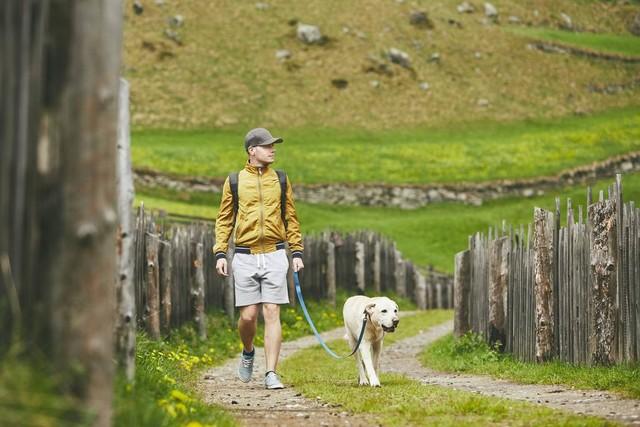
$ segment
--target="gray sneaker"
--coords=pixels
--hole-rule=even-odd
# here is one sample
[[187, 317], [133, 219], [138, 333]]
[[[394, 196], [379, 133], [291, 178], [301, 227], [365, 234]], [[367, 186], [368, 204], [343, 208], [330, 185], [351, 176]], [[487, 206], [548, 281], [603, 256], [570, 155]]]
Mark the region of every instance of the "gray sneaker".
[[253, 370], [254, 360], [254, 356], [246, 356], [243, 354], [241, 354], [240, 362], [239, 364], [237, 373], [240, 380], [245, 383], [250, 382]]
[[265, 387], [268, 389], [282, 389], [285, 387], [284, 386], [281, 382], [277, 374], [273, 371], [270, 371], [266, 374], [265, 379]]

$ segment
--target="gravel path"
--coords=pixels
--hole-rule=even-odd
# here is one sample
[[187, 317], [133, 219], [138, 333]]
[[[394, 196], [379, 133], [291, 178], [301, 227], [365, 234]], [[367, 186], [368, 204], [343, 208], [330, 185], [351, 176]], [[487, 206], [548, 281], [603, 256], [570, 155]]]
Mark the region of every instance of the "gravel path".
[[[209, 370], [200, 381], [198, 386], [201, 394], [206, 402], [220, 405], [232, 413], [241, 424], [253, 426], [272, 426], [276, 425], [297, 426], [371, 426], [377, 424], [369, 418], [347, 412], [339, 407], [314, 399], [305, 398], [291, 386], [281, 390], [265, 390], [263, 381], [265, 362], [263, 348], [256, 348], [256, 357], [252, 381], [246, 384], [239, 381], [236, 376], [238, 360], [234, 358], [223, 365]], [[317, 342], [314, 336], [309, 336], [294, 341], [282, 343], [280, 361], [299, 350], [315, 345]], [[344, 328], [338, 328], [320, 335], [328, 341], [344, 337]], [[287, 386], [287, 378], [281, 378], [282, 382]]]
[[503, 398], [525, 401], [579, 414], [598, 416], [626, 424], [640, 426], [640, 401], [621, 398], [608, 392], [592, 390], [573, 390], [563, 386], [547, 385], [528, 385], [518, 384], [504, 380], [498, 380], [485, 376], [439, 373], [421, 366], [417, 359], [418, 355], [426, 345], [451, 332], [453, 323], [449, 322], [427, 330], [416, 336], [400, 341], [386, 349], [382, 361], [382, 370], [386, 372], [396, 372], [418, 380], [425, 384], [431, 384]]
[[[626, 424], [640, 426], [640, 401], [621, 398], [608, 392], [589, 390], [574, 390], [561, 386], [535, 385], [525, 385], [483, 376], [441, 373], [422, 367], [417, 359], [417, 355], [428, 344], [451, 332], [453, 323], [447, 322], [384, 348], [381, 368], [383, 372], [399, 373], [427, 384], [437, 385], [492, 396], [529, 402], [579, 414], [598, 416]], [[200, 392], [206, 402], [221, 405], [231, 412], [242, 424], [254, 426], [280, 425], [295, 426], [368, 426], [377, 425], [374, 419], [344, 411], [340, 406], [328, 404], [319, 400], [306, 398], [290, 386], [282, 390], [265, 391], [262, 380], [264, 371], [264, 351], [257, 348], [253, 380], [247, 384], [241, 383], [236, 377], [237, 359], [231, 360], [224, 365], [213, 368], [205, 374], [198, 384]], [[281, 360], [297, 351], [316, 344], [315, 338], [311, 336], [282, 344]], [[326, 341], [342, 338], [344, 334], [343, 327], [321, 334]]]

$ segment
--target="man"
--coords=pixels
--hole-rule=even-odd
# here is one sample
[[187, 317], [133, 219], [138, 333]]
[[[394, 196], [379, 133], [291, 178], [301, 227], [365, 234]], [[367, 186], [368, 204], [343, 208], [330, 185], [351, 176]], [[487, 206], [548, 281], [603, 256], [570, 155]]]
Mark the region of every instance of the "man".
[[216, 222], [216, 243], [214, 247], [217, 273], [228, 276], [226, 255], [229, 238], [235, 226], [234, 236], [236, 248], [232, 263], [236, 306], [240, 308], [238, 328], [243, 347], [237, 374], [242, 382], [249, 382], [252, 376], [255, 351], [253, 345], [257, 325], [258, 311], [261, 305], [265, 323], [264, 346], [266, 362], [265, 385], [267, 389], [279, 389], [284, 388], [276, 373], [282, 337], [280, 318], [280, 305], [289, 303], [287, 281], [288, 261], [283, 242], [288, 242], [292, 255], [293, 270], [297, 272], [304, 267], [302, 259], [303, 249], [299, 224], [296, 214], [291, 186], [287, 177], [285, 207], [281, 209], [282, 199], [281, 182], [277, 172], [269, 167], [275, 160], [275, 144], [283, 142], [282, 138], [275, 138], [265, 128], [256, 128], [247, 133], [243, 144], [249, 157], [245, 167], [237, 176], [237, 198], [235, 207], [230, 177], [225, 181], [220, 208]]

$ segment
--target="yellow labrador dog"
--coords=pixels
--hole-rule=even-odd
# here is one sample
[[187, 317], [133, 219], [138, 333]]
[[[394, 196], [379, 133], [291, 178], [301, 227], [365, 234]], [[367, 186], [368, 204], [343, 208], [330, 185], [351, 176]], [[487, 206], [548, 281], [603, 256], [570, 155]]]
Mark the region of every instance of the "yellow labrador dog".
[[386, 297], [378, 297], [370, 298], [362, 295], [350, 297], [344, 304], [343, 315], [346, 331], [346, 336], [352, 349], [355, 347], [362, 325], [363, 316], [366, 311], [368, 319], [364, 335], [358, 351], [355, 355], [359, 372], [359, 384], [380, 387], [380, 382], [377, 374], [379, 370], [383, 339], [386, 332], [394, 332], [399, 323], [398, 312], [398, 304]]

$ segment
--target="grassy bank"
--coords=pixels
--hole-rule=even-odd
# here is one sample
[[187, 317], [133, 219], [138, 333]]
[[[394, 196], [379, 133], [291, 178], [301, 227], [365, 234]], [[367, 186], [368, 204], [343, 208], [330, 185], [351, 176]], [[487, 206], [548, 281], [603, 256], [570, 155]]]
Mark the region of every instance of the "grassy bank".
[[143, 427], [160, 426], [183, 426], [198, 423], [206, 425], [232, 426], [236, 424], [232, 417], [219, 407], [209, 406], [199, 400], [192, 386], [199, 373], [207, 367], [224, 362], [227, 358], [239, 352], [237, 335], [228, 318], [222, 314], [208, 317], [208, 339], [204, 342], [199, 341], [193, 327], [189, 325], [173, 332], [171, 337], [165, 340], [157, 341], [150, 340], [145, 334], [139, 333], [137, 338], [136, 371], [134, 384], [128, 384], [119, 376], [116, 386], [115, 415], [115, 426], [139, 426]]
[[558, 362], [553, 362], [541, 364], [520, 362], [509, 355], [498, 353], [483, 341], [480, 337], [469, 334], [456, 341], [451, 335], [441, 339], [424, 350], [420, 357], [423, 364], [433, 369], [441, 371], [488, 375], [496, 378], [505, 379], [528, 384], [556, 384], [581, 389], [607, 390], [619, 393], [624, 396], [636, 399], [640, 398], [640, 365], [623, 365], [611, 367], [584, 367]]
[[[557, 190], [544, 195], [530, 198], [510, 198], [486, 202], [481, 207], [451, 203], [435, 204], [414, 210], [405, 210], [390, 208], [315, 205], [297, 202], [303, 233], [314, 233], [329, 229], [348, 231], [367, 229], [378, 231], [396, 242], [403, 255], [419, 265], [433, 264], [439, 270], [452, 272], [455, 253], [466, 248], [469, 235], [501, 223], [503, 218], [513, 225], [526, 224], [532, 220], [534, 206], [555, 210], [555, 196], [561, 197], [564, 209], [567, 197], [572, 198], [574, 207], [586, 204], [586, 187], [581, 185]], [[184, 214], [198, 215], [214, 220], [219, 204], [219, 195], [208, 193], [181, 193], [165, 190], [140, 189], [137, 195], [137, 201], [144, 200], [146, 206]], [[640, 201], [640, 174], [624, 175], [623, 182], [625, 200]], [[602, 180], [593, 185], [595, 190], [605, 189], [613, 180]]]
[[62, 381], [58, 372], [43, 359], [33, 361], [34, 353], [28, 359], [18, 352], [6, 356], [0, 362], [0, 425], [13, 426], [60, 426], [87, 427], [93, 425], [93, 417], [77, 400], [59, 391]]
[[599, 52], [608, 53], [620, 54], [628, 56], [640, 56], [640, 42], [637, 37], [631, 34], [603, 34], [587, 32], [580, 32], [564, 31], [556, 29], [542, 28], [511, 27], [507, 29], [516, 34], [539, 40], [555, 42]]
[[[562, 170], [630, 151], [640, 149], [640, 108], [628, 108], [584, 117], [567, 117], [556, 120], [543, 120], [502, 123], [484, 121], [454, 127], [413, 129], [372, 132], [362, 130], [300, 129], [272, 130], [285, 138], [285, 143], [277, 146], [277, 167], [286, 170], [296, 183], [346, 182], [351, 183], [402, 183], [471, 182], [488, 180], [525, 178], [555, 174]], [[132, 157], [135, 167], [175, 174], [224, 178], [233, 170], [241, 168], [246, 158], [242, 145], [244, 131], [145, 130], [133, 133]]]
[[[608, 425], [603, 420], [570, 415], [539, 406], [500, 399], [485, 397], [435, 386], [426, 386], [399, 375], [381, 373], [382, 388], [361, 387], [357, 385], [357, 370], [353, 359], [335, 361], [328, 359], [323, 350], [317, 346], [296, 354], [284, 361], [282, 367], [283, 375], [305, 395], [311, 397], [319, 397], [325, 401], [339, 405], [346, 410], [371, 416], [379, 423], [390, 426], [421, 425], [462, 425], [567, 426]], [[399, 340], [401, 330], [404, 337], [414, 335], [420, 331], [452, 317], [450, 311], [431, 311], [403, 319], [397, 333], [385, 335], [385, 345], [391, 344], [394, 338]], [[341, 352], [347, 352], [347, 344], [340, 341], [329, 344]]]

